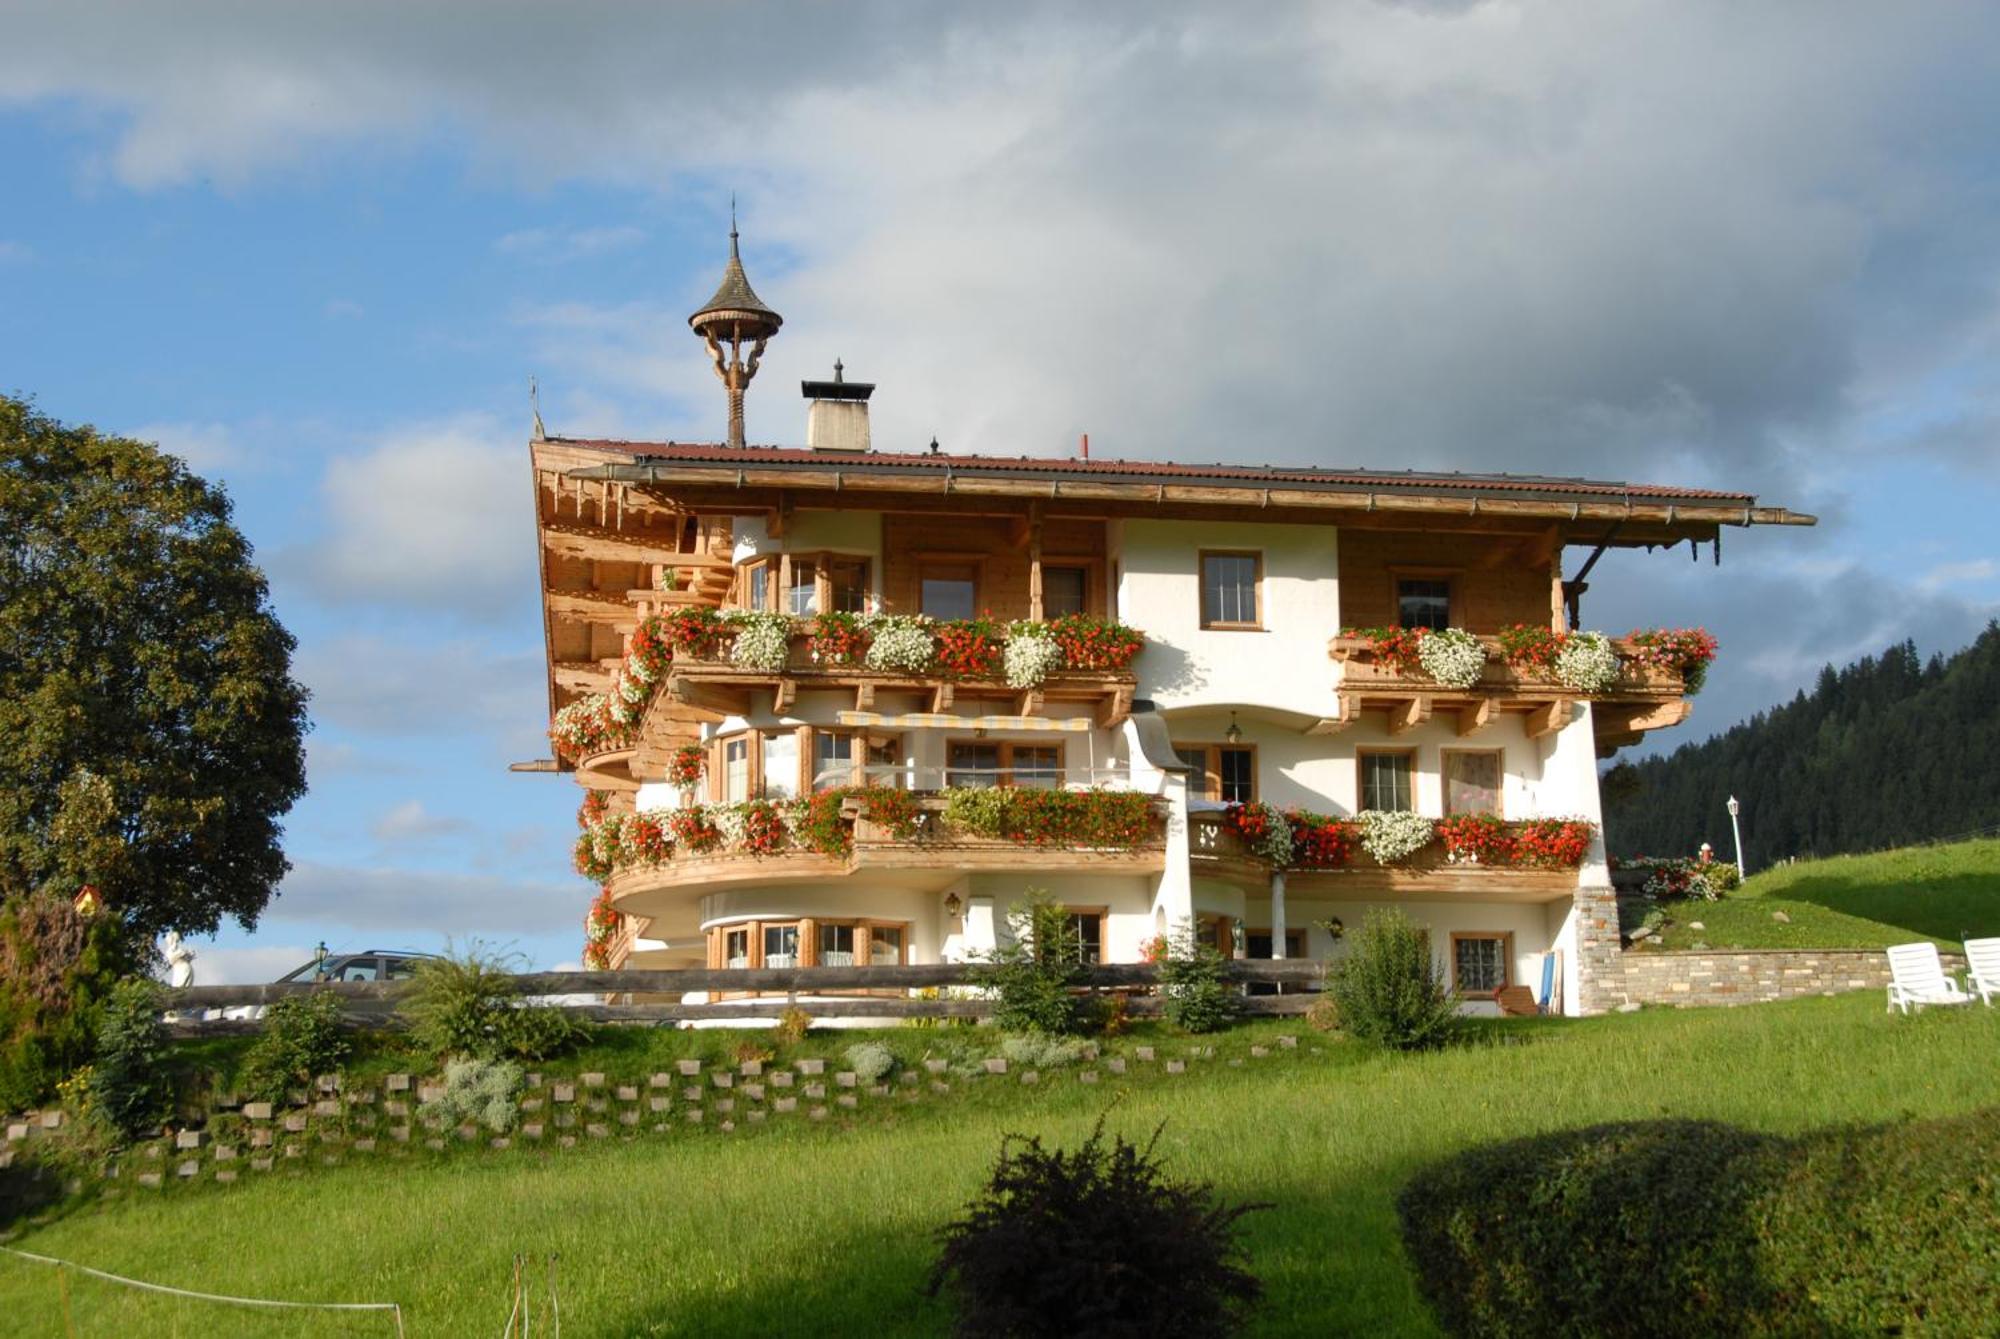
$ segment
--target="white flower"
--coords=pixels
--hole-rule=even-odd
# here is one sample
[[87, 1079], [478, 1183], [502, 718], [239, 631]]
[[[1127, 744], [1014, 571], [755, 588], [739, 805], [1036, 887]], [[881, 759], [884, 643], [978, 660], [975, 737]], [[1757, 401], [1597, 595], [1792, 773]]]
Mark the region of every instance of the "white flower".
[[1434, 839], [1434, 826], [1431, 820], [1412, 812], [1364, 810], [1356, 816], [1361, 828], [1361, 842], [1363, 849], [1379, 863], [1385, 865], [1398, 863], [1416, 854]]
[[789, 661], [793, 619], [782, 612], [746, 612], [731, 613], [727, 619], [736, 631], [730, 654], [731, 662], [737, 666], [758, 671], [775, 673], [785, 669]]
[[1425, 671], [1442, 686], [1460, 689], [1469, 688], [1481, 679], [1487, 659], [1487, 649], [1470, 633], [1457, 629], [1445, 629], [1427, 632], [1418, 642], [1418, 657]]
[[935, 663], [936, 645], [927, 618], [893, 615], [870, 616], [868, 625], [873, 638], [865, 657], [865, 665], [873, 670], [919, 674], [928, 671]]
[[1011, 687], [1019, 689], [1033, 688], [1043, 683], [1050, 672], [1060, 667], [1063, 659], [1062, 649], [1050, 634], [1045, 624], [1017, 622], [1010, 625], [1003, 655], [1006, 682]]
[[1621, 661], [1607, 638], [1600, 632], [1572, 634], [1555, 656], [1554, 667], [1557, 679], [1567, 687], [1582, 693], [1601, 693], [1612, 687], [1621, 674]]

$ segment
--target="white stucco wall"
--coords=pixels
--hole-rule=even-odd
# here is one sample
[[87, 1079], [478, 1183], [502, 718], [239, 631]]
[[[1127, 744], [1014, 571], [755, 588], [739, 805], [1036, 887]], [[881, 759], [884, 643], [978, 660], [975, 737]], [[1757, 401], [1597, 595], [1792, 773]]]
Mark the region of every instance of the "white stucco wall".
[[[1251, 523], [1129, 520], [1117, 525], [1118, 609], [1121, 619], [1145, 633], [1149, 642], [1136, 663], [1140, 694], [1165, 707], [1210, 704], [1259, 704], [1318, 718], [1335, 716], [1334, 667], [1327, 654], [1327, 640], [1339, 631], [1336, 529], [1330, 526], [1264, 525]], [[1258, 552], [1262, 557], [1262, 631], [1203, 630], [1200, 626], [1199, 553], [1215, 549]]]

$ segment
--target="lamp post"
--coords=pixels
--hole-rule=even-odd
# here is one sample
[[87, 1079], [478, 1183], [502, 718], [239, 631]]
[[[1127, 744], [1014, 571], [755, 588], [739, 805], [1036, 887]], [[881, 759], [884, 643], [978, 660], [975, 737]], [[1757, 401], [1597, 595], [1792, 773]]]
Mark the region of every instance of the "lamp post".
[[314, 953], [315, 973], [315, 981], [323, 981], [326, 977], [326, 963], [328, 956], [328, 947], [322, 939], [317, 945]]
[[1728, 799], [1726, 805], [1731, 820], [1733, 844], [1739, 876], [1739, 880], [1746, 878], [1740, 832], [1739, 816], [1741, 807], [1737, 798], [1732, 794]]

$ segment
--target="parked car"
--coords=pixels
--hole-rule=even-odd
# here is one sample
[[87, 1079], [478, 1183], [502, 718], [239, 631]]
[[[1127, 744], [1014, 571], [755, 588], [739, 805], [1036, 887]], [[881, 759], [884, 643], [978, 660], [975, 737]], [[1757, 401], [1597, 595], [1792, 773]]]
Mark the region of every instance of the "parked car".
[[323, 962], [315, 958], [279, 979], [281, 983], [323, 981], [357, 982], [410, 979], [420, 961], [437, 959], [439, 955], [406, 950], [368, 950], [361, 952], [328, 955]]
[[[392, 981], [409, 979], [420, 962], [437, 959], [439, 955], [409, 950], [372, 950], [317, 956], [279, 979], [279, 983], [352, 982]], [[239, 1005], [226, 1008], [209, 1017], [255, 1020], [265, 1017], [266, 1005]]]

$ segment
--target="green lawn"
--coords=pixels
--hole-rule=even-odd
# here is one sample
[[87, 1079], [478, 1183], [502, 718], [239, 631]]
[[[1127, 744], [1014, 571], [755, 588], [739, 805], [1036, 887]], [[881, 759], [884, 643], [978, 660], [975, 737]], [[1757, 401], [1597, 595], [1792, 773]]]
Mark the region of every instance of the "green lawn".
[[[1247, 1220], [1252, 1265], [1268, 1290], [1257, 1334], [1431, 1333], [1400, 1256], [1391, 1206], [1396, 1188], [1417, 1165], [1477, 1142], [1613, 1119], [1700, 1114], [1782, 1132], [1833, 1122], [1952, 1112], [2000, 1102], [2000, 1012], [1976, 1009], [1888, 1017], [1873, 994], [1729, 1010], [1657, 1011], [1593, 1020], [1534, 1020], [1488, 1025], [1479, 1044], [1425, 1057], [1390, 1057], [1304, 1031], [1299, 1052], [1226, 1063], [1291, 1026], [1265, 1022], [1226, 1035], [1219, 1056], [1178, 1077], [1155, 1075], [1087, 1088], [1066, 1074], [1029, 1089], [1012, 1078], [982, 1078], [903, 1109], [867, 1111], [846, 1130], [796, 1120], [734, 1132], [680, 1132], [572, 1149], [436, 1155], [249, 1179], [237, 1186], [124, 1195], [23, 1234], [21, 1247], [187, 1287], [278, 1297], [402, 1300], [413, 1337], [499, 1333], [514, 1253], [560, 1254], [564, 1329], [570, 1336], [868, 1334], [872, 1339], [942, 1333], [945, 1311], [920, 1295], [936, 1229], [969, 1197], [1007, 1130], [1078, 1140], [1107, 1109], [1112, 1127], [1142, 1137], [1164, 1121], [1163, 1147], [1176, 1171], [1214, 1180], [1226, 1197], [1275, 1205]], [[387, 1323], [295, 1321], [128, 1294], [80, 1279], [71, 1285], [75, 1334], [224, 1335], [389, 1334]], [[63, 1334], [57, 1281], [49, 1270], [0, 1259], [0, 1329], [16, 1334]], [[907, 1058], [948, 1036], [907, 1032], [886, 1037]]]
[[[1927, 938], [1953, 948], [1965, 937], [2000, 936], [2000, 839], [1913, 848], [1871, 855], [1840, 857], [1774, 868], [1751, 877], [1737, 893], [1716, 902], [1669, 902], [1661, 905], [1673, 922], [1661, 940], [1665, 948], [1875, 948]], [[1790, 923], [1774, 920], [1774, 912], [1784, 912]]]

